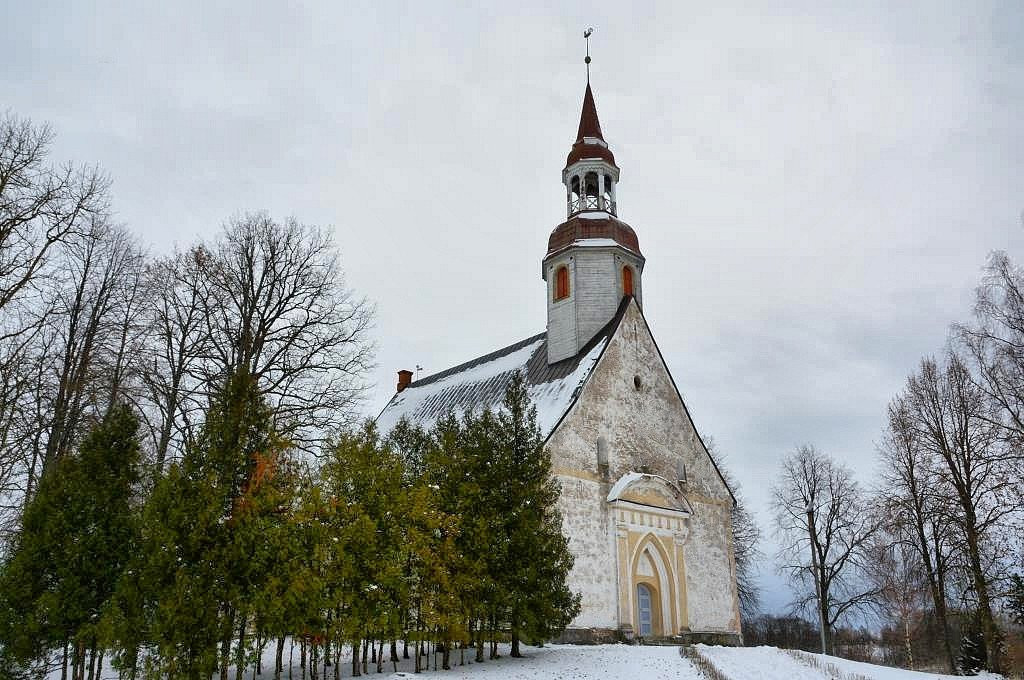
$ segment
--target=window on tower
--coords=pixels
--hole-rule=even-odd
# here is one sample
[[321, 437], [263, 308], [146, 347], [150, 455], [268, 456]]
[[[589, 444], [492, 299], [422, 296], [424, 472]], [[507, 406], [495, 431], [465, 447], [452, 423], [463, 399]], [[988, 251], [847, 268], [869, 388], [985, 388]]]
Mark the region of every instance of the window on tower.
[[564, 265], [557, 268], [555, 276], [554, 287], [554, 300], [557, 301], [569, 297], [570, 292], [569, 283], [569, 275], [568, 268]]
[[622, 276], [623, 296], [633, 296], [634, 294], [633, 273], [632, 268], [628, 266], [624, 266], [622, 270]]
[[599, 184], [597, 172], [588, 172], [584, 177], [584, 186], [585, 202], [584, 209], [600, 209], [599, 202]]

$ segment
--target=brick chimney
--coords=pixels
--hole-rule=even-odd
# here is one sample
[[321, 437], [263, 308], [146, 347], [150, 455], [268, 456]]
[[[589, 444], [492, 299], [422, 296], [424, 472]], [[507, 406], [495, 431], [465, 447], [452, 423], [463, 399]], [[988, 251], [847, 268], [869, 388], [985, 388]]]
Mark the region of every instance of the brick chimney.
[[408, 370], [399, 370], [398, 375], [397, 392], [401, 392], [412, 383], [413, 372]]

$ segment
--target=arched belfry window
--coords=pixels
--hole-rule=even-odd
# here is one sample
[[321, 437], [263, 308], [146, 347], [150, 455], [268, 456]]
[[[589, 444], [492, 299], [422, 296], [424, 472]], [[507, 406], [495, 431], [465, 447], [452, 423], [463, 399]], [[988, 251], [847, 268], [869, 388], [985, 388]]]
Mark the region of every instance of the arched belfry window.
[[563, 265], [557, 268], [555, 275], [554, 286], [554, 301], [562, 300], [569, 297], [570, 293], [569, 282], [569, 272], [567, 267]]
[[587, 172], [584, 177], [584, 190], [585, 200], [584, 209], [599, 209], [599, 185], [598, 174], [595, 172]]
[[615, 202], [613, 188], [613, 181], [611, 175], [606, 174], [604, 177], [602, 200], [602, 208], [608, 212], [615, 214]]
[[633, 296], [634, 294], [633, 269], [627, 265], [622, 268], [622, 278], [623, 296]]
[[579, 175], [576, 175], [571, 178], [570, 185], [570, 199], [569, 213], [573, 214], [580, 211], [581, 207], [581, 184]]

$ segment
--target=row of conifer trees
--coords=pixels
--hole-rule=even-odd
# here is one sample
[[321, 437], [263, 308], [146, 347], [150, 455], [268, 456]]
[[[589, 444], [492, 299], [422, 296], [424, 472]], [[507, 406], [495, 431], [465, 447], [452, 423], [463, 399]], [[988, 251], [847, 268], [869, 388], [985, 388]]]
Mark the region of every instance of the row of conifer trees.
[[[338, 678], [342, 658], [350, 659], [352, 675], [385, 668], [412, 654], [420, 671], [429, 646], [446, 670], [455, 662], [497, 656], [497, 639], [510, 639], [516, 656], [520, 640], [537, 643], [556, 635], [579, 611], [579, 598], [565, 586], [572, 560], [555, 506], [558, 491], [522, 378], [514, 379], [499, 411], [445, 416], [429, 431], [402, 423], [384, 440], [371, 423], [337, 438], [317, 462], [302, 458], [274, 431], [272, 414], [245, 371], [234, 374], [212, 400], [200, 435], [187, 445], [183, 458], [159, 474], [147, 474], [138, 440], [138, 416], [127, 406], [112, 408], [77, 449], [44, 473], [38, 491], [26, 508], [22, 529], [0, 568], [0, 660], [14, 677], [60, 666], [61, 679], [93, 680], [106, 661], [126, 678], [179, 678], [242, 677], [250, 667], [281, 677]], [[274, 668], [259, 668], [266, 648], [274, 649]]]

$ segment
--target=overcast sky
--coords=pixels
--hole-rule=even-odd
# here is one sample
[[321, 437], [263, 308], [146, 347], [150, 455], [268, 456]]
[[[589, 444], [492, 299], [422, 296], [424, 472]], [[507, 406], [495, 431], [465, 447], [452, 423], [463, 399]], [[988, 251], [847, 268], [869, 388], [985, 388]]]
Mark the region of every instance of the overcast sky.
[[[545, 310], [540, 265], [548, 234], [566, 216], [560, 173], [576, 130], [584, 86], [582, 29], [593, 25], [593, 82], [602, 128], [623, 171], [618, 191], [620, 217], [635, 227], [645, 256], [645, 312], [700, 431], [715, 438], [768, 532], [768, 489], [780, 459], [800, 443], [811, 443], [845, 462], [870, 484], [886, 404], [922, 355], [942, 350], [950, 321], [967, 318], [980, 269], [993, 248], [1024, 260], [1024, 6], [1019, 2], [863, 2], [786, 2], [787, 10], [721, 3], [559, 3], [558, 9], [522, 1], [472, 9], [435, 2], [396, 4], [177, 1], [172, 3], [62, 3], [1, 0], [0, 109], [53, 124], [56, 158], [97, 163], [111, 174], [116, 213], [157, 253], [214, 233], [228, 216], [257, 208], [334, 229], [351, 287], [377, 303], [378, 370], [366, 413], [376, 414], [392, 394], [397, 368], [440, 370], [544, 330]], [[779, 609], [788, 597], [768, 570], [766, 603]]]

